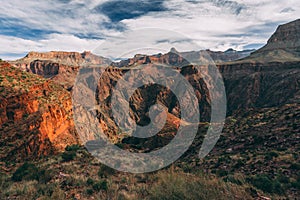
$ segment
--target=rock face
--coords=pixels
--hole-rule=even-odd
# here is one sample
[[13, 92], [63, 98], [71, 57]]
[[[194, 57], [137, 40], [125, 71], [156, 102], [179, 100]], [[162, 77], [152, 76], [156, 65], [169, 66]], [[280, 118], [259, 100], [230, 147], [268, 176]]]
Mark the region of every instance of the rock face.
[[28, 64], [35, 60], [46, 60], [70, 66], [82, 66], [86, 64], [93, 65], [97, 65], [107, 63], [109, 62], [109, 59], [104, 58], [99, 56], [97, 56], [88, 51], [82, 52], [84, 53], [73, 52], [53, 51], [49, 52], [42, 53], [36, 52], [29, 52], [24, 58], [17, 60], [13, 62], [12, 63], [22, 68], [23, 69], [22, 67], [26, 67], [26, 64]]
[[248, 57], [246, 59], [242, 59], [239, 63], [245, 62], [260, 63], [279, 62], [283, 63], [284, 62], [300, 62], [300, 18], [298, 20], [279, 26], [275, 32], [268, 41], [266, 45], [260, 49], [254, 52]]
[[108, 59], [95, 55], [88, 51], [82, 53], [74, 52], [62, 52], [53, 51], [49, 52], [43, 53], [34, 52], [30, 52], [23, 58], [9, 63], [17, 68], [21, 69], [21, 70], [42, 76], [45, 78], [52, 78], [55, 82], [60, 84], [69, 90], [73, 86], [76, 75], [78, 71], [79, 67], [87, 65], [91, 66], [92, 65], [104, 65], [112, 62]]
[[1, 63], [0, 70], [1, 71], [0, 82], [0, 137], [1, 147], [0, 160], [15, 160], [29, 158], [36, 158], [42, 155], [46, 155], [54, 152], [63, 150], [67, 145], [79, 143], [76, 135], [72, 118], [72, 107], [70, 94], [60, 86], [34, 75], [22, 71], [11, 66], [7, 63]]
[[238, 111], [255, 108], [262, 108], [280, 106], [290, 103], [300, 103], [300, 62], [291, 62], [283, 63], [275, 62], [266, 64], [260, 63], [247, 63], [226, 64], [218, 66], [219, 69], [223, 76], [226, 90], [227, 97], [228, 115]]
[[299, 86], [300, 68], [300, 18], [298, 20], [279, 26], [276, 31], [271, 37], [266, 45], [260, 49], [252, 53], [250, 56], [238, 61], [222, 64], [218, 66], [224, 78], [227, 92], [229, 113], [242, 109], [253, 108], [261, 108], [279, 106], [292, 103], [300, 103], [300, 90]]
[[[150, 122], [149, 111], [150, 106], [158, 103], [164, 106], [168, 111], [168, 117], [167, 121], [175, 121], [180, 118], [180, 108], [178, 100], [172, 91], [168, 88], [156, 84], [146, 85], [137, 89], [130, 98], [129, 101], [122, 101], [123, 105], [117, 105], [123, 108], [130, 104], [129, 110], [131, 118], [139, 125], [146, 125]], [[97, 97], [97, 103], [102, 106], [99, 114], [99, 118], [104, 121], [110, 131], [109, 135], [114, 136], [118, 127], [112, 119], [111, 106], [111, 99], [114, 85], [128, 72], [128, 69], [118, 68], [110, 68], [103, 73], [98, 84]], [[201, 121], [207, 121], [210, 116], [210, 101], [208, 93], [208, 89], [204, 82], [203, 78], [194, 67], [183, 67], [176, 70], [191, 83], [195, 90], [195, 94], [198, 99]], [[132, 127], [132, 122], [125, 118], [120, 121], [124, 122], [125, 126]], [[142, 77], [136, 77], [135, 81], [142, 81]], [[144, 68], [151, 69], [153, 65], [149, 64]], [[172, 77], [166, 77], [166, 82], [171, 81]], [[182, 103], [185, 104], [188, 98]], [[184, 94], [183, 94], [185, 96], [189, 96]]]
[[276, 31], [271, 37], [268, 41], [266, 45], [257, 52], [259, 52], [276, 50], [281, 49], [289, 51], [290, 51], [297, 54], [296, 55], [300, 56], [300, 39], [299, 41], [300, 35], [300, 19], [297, 20], [283, 25], [279, 26]]

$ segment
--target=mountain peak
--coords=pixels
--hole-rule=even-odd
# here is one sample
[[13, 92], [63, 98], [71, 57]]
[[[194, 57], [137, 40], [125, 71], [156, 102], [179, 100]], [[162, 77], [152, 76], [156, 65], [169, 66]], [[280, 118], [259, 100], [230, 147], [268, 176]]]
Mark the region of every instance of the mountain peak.
[[172, 47], [170, 50], [171, 53], [180, 53], [175, 49], [177, 48]]
[[293, 51], [293, 53], [295, 53], [300, 56], [300, 19], [297, 19], [297, 20], [278, 26], [277, 30], [275, 32], [268, 41], [266, 45], [258, 51], [260, 51], [260, 52], [273, 50], [284, 49], [288, 49], [289, 51]]
[[226, 50], [225, 53], [228, 53], [235, 52], [237, 51], [232, 48], [230, 48]]
[[300, 62], [300, 19], [296, 20], [279, 26], [274, 33], [270, 38], [265, 46], [258, 50], [250, 54], [250, 56], [236, 62], [257, 62], [261, 63], [278, 62]]

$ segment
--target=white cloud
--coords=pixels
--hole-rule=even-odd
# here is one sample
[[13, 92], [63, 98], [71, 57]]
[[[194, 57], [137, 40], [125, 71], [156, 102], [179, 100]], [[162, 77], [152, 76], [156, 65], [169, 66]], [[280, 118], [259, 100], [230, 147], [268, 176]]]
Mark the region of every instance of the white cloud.
[[[286, 22], [294, 20], [300, 17], [300, 7], [296, 0], [280, 1], [282, 0], [265, 0], [261, 1], [239, 0], [222, 5], [223, 3], [215, 4], [216, 1], [197, 1], [189, 3], [183, 0], [170, 0], [165, 3], [171, 10], [153, 15], [150, 14], [137, 19], [130, 19], [122, 21], [131, 29], [142, 27], [147, 27], [160, 28], [177, 31], [192, 39], [201, 46], [205, 48], [210, 48], [216, 50], [223, 50], [230, 48], [243, 49], [243, 47], [249, 44], [265, 44], [269, 36], [273, 33], [280, 22]], [[290, 12], [282, 13], [281, 11], [289, 6], [293, 8]], [[240, 9], [239, 15], [234, 11]]]
[[[77, 51], [82, 52], [86, 50], [90, 50], [95, 48], [100, 45], [104, 41], [92, 39], [81, 39], [72, 35], [56, 34], [49, 34], [47, 38], [35, 41], [15, 37], [7, 36], [0, 36], [0, 46], [5, 48], [0, 48], [0, 57], [3, 59], [16, 59], [18, 54], [25, 54], [30, 51], [46, 52], [47, 51]], [[16, 56], [9, 55], [11, 53], [16, 54]]]
[[[185, 38], [190, 38], [202, 48], [209, 48], [215, 50], [224, 50], [228, 48], [242, 49], [249, 44], [261, 44], [265, 43], [275, 29], [278, 24], [294, 20], [300, 17], [300, 7], [299, 0], [234, 0], [230, 1], [224, 0], [165, 0], [163, 5], [168, 9], [166, 11], [151, 13], [145, 15], [137, 18], [120, 21], [130, 30], [145, 28], [155, 28], [178, 32], [185, 36]], [[30, 29], [36, 29], [57, 32], [57, 34], [42, 35], [38, 38], [26, 39], [18, 38], [11, 35], [0, 35], [0, 44], [3, 48], [0, 50], [1, 56], [10, 53], [18, 54], [33, 50], [38, 51], [58, 50], [77, 51], [81, 51], [87, 49], [93, 50], [103, 40], [87, 39], [82, 39], [82, 36], [94, 38], [106, 38], [110, 42], [114, 43], [114, 38], [118, 38], [118, 34], [122, 31], [111, 29], [104, 25], [104, 22], [111, 23], [108, 17], [101, 13], [96, 13], [93, 9], [100, 4], [109, 0], [73, 0], [67, 4], [61, 3], [65, 1], [54, 0], [50, 1], [19, 0], [1, 1], [1, 8], [0, 19], [7, 19], [6, 23], [15, 23], [13, 25], [27, 26]], [[172, 45], [181, 47], [178, 50], [190, 50], [186, 48], [191, 47], [189, 43], [162, 43], [156, 44], [156, 40], [162, 40], [162, 35], [151, 35], [146, 38], [140, 38], [144, 41], [138, 43], [141, 45], [167, 48]], [[124, 46], [107, 52], [113, 55], [119, 55], [123, 52], [131, 51], [135, 46]]]
[[29, 0], [25, 2], [22, 0], [13, 0], [11, 1], [5, 1], [1, 3], [2, 10], [0, 14], [0, 17], [10, 19], [15, 19], [19, 20], [18, 25], [26, 26], [32, 29], [39, 29], [52, 31], [59, 32], [65, 34], [80, 34], [82, 35], [93, 34], [94, 38], [95, 36], [99, 37], [108, 32], [103, 32], [101, 29], [101, 23], [109, 21], [107, 17], [99, 13], [95, 13], [91, 12], [91, 10], [96, 2], [97, 1], [85, 1], [85, 3], [78, 1], [73, 1], [69, 4], [64, 4], [59, 1], [37, 1]]

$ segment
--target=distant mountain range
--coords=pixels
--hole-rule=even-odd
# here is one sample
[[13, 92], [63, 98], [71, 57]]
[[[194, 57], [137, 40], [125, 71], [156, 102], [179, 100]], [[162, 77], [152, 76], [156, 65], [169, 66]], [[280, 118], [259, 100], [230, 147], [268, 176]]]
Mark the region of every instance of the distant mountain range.
[[107, 58], [95, 55], [88, 51], [82, 53], [74, 52], [70, 52], [54, 51], [42, 53], [36, 52], [31, 52], [27, 54], [24, 58], [19, 59], [15, 61], [10, 61], [11, 64], [15, 66], [24, 70], [30, 71], [30, 67], [39, 61], [46, 61], [49, 63], [57, 63], [62, 65], [73, 66], [101, 65], [105, 64], [120, 67], [128, 67], [134, 64], [146, 64], [152, 61], [158, 61], [162, 63], [170, 63], [175, 65], [179, 65], [177, 64], [179, 58], [175, 58], [181, 56], [188, 59], [192, 59], [199, 58], [201, 53], [205, 53], [212, 57], [213, 62], [219, 63], [237, 60], [248, 56], [255, 51], [254, 49], [241, 51], [237, 51], [233, 49], [229, 49], [223, 52], [221, 51], [216, 51], [206, 50], [186, 52], [178, 52], [174, 47], [166, 54], [147, 55], [139, 54], [136, 55], [132, 58], [124, 59], [118, 62], [114, 62]]

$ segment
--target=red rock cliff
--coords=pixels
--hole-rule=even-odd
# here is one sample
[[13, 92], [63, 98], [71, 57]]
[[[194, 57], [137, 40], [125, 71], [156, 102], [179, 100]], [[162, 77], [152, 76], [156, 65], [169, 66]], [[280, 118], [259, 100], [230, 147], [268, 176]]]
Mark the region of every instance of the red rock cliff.
[[51, 81], [48, 81], [37, 76], [24, 72], [13, 67], [6, 63], [1, 63], [0, 72], [0, 135], [1, 147], [0, 159], [17, 159], [21, 157], [29, 158], [47, 154], [63, 150], [67, 145], [79, 143], [74, 129], [74, 125], [72, 117], [72, 107], [70, 94], [61, 87], [55, 84]]

